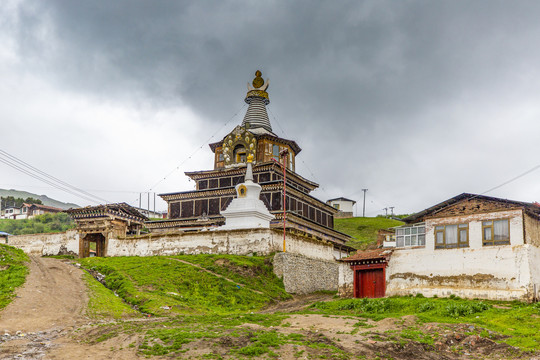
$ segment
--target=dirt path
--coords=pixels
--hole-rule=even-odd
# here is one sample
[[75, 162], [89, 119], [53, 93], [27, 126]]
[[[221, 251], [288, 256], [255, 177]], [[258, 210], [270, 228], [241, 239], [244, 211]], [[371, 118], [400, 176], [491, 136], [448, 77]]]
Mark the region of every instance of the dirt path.
[[87, 303], [87, 290], [82, 278], [82, 270], [56, 259], [36, 257], [30, 257], [29, 272], [25, 285], [17, 291], [17, 297], [10, 305], [0, 312], [0, 359], [38, 359], [45, 358], [45, 353], [50, 349], [55, 347], [55, 341], [71, 332], [76, 327], [89, 321], [83, 313]]

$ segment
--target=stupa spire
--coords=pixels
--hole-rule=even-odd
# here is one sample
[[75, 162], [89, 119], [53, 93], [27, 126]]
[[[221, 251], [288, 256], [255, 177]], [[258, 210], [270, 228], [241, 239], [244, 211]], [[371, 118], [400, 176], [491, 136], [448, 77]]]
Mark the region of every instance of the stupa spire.
[[248, 83], [248, 90], [245, 101], [249, 106], [242, 123], [242, 127], [248, 125], [248, 128], [252, 130], [258, 128], [262, 128], [272, 133], [272, 129], [265, 106], [269, 104], [269, 97], [266, 91], [269, 84], [269, 80], [263, 81], [261, 70], [256, 70], [255, 77], [251, 84]]

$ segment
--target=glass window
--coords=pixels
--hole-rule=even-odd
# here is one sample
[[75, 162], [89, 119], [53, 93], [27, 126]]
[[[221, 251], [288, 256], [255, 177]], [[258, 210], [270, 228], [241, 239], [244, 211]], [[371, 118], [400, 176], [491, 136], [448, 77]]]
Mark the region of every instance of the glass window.
[[396, 247], [401, 247], [424, 246], [425, 244], [425, 225], [422, 223], [409, 226], [407, 226], [396, 228]]
[[465, 224], [456, 224], [435, 226], [435, 249], [452, 248], [463, 248], [469, 246], [468, 239], [468, 224], [464, 223]]
[[510, 244], [509, 231], [509, 219], [500, 219], [502, 220], [484, 221], [482, 224], [483, 232], [483, 245], [486, 246], [501, 245]]

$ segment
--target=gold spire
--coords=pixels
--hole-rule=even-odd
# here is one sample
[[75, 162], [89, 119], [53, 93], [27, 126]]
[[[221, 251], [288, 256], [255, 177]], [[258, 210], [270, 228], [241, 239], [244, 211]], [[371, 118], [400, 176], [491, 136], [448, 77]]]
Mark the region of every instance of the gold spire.
[[268, 94], [266, 90], [269, 84], [269, 80], [264, 81], [261, 71], [257, 70], [255, 73], [255, 77], [253, 80], [251, 86], [248, 82], [248, 92], [245, 101], [250, 104], [252, 98], [257, 97], [263, 98], [266, 105], [269, 103], [269, 98]]

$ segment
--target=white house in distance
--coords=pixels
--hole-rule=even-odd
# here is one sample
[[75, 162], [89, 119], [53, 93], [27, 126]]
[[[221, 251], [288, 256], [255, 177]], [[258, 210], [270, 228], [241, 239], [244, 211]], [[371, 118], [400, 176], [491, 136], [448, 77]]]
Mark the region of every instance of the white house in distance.
[[502, 300], [538, 301], [540, 296], [540, 205], [485, 196], [464, 193], [403, 219], [408, 224], [396, 229], [396, 247], [363, 252], [345, 259], [354, 271], [355, 296], [360, 297], [404, 295], [421, 293], [425, 296], [448, 296], [452, 294], [462, 297]]
[[353, 217], [353, 207], [356, 203], [356, 201], [348, 199], [343, 197], [338, 198], [330, 199], [326, 201], [327, 204], [340, 211], [333, 216], [340, 218], [348, 218]]
[[38, 204], [31, 204], [23, 203], [22, 207], [11, 206], [5, 208], [0, 216], [0, 218], [9, 219], [29, 219], [34, 217], [38, 215], [42, 215], [46, 213], [53, 213], [62, 212], [63, 210], [59, 208]]

